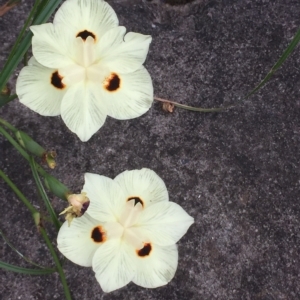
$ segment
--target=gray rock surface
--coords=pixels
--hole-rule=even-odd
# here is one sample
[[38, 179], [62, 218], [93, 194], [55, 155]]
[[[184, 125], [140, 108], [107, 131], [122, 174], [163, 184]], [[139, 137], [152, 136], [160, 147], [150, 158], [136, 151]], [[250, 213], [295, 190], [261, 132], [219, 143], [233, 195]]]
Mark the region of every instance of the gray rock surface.
[[[56, 149], [58, 166], [52, 173], [77, 193], [82, 189], [84, 172], [92, 172], [112, 177], [127, 169], [151, 168], [163, 178], [169, 191], [171, 201], [178, 203], [195, 219], [195, 223], [179, 243], [179, 265], [174, 279], [166, 286], [155, 289], [145, 289], [132, 284], [109, 294], [103, 293], [91, 269], [77, 266], [70, 262], [65, 262], [65, 272], [74, 299], [186, 300], [213, 299], [300, 299], [300, 230], [299, 174], [300, 152], [300, 59], [299, 46], [284, 65], [261, 91], [235, 108], [223, 113], [198, 113], [177, 109], [171, 114], [163, 111], [156, 101], [150, 111], [140, 118], [124, 121], [108, 118], [104, 126], [87, 143], [83, 143], [67, 129], [60, 117], [50, 118], [42, 117], [15, 101], [0, 109], [0, 116], [31, 135], [48, 149]], [[145, 66], [152, 75], [156, 96], [196, 106], [213, 107], [236, 102], [261, 80], [280, 56], [300, 27], [300, 0], [197, 0], [186, 5], [172, 6], [161, 1], [115, 0], [109, 2], [118, 14], [120, 21], [128, 30], [153, 35], [153, 40]], [[23, 254], [44, 265], [52, 265], [51, 258], [27, 211], [4, 182], [0, 181], [1, 214], [0, 228]], [[65, 299], [58, 274], [35, 277], [0, 270], [0, 299]], [[36, 191], [29, 166], [4, 138], [0, 136], [0, 166], [32, 201], [36, 207], [44, 211]], [[0, 65], [2, 66], [32, 4], [30, 0], [0, 18]], [[0, 260], [29, 267], [1, 240], [0, 245]], [[50, 194], [56, 212], [60, 212], [66, 204]], [[55, 234], [50, 225], [46, 223], [55, 246]], [[16, 71], [11, 81], [13, 87], [18, 71]]]

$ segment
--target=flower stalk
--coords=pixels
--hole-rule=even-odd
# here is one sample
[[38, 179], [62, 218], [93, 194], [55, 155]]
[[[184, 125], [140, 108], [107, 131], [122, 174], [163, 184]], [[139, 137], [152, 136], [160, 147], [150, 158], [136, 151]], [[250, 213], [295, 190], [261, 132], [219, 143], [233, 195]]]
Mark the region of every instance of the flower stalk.
[[40, 214], [29, 201], [24, 195], [17, 187], [1, 169], [0, 172], [0, 176], [10, 187], [31, 213], [34, 220], [34, 222], [37, 227], [47, 246], [53, 258], [63, 286], [66, 299], [69, 300], [71, 299], [70, 291], [69, 290], [63, 270], [60, 262], [52, 244], [46, 232], [41, 223]]

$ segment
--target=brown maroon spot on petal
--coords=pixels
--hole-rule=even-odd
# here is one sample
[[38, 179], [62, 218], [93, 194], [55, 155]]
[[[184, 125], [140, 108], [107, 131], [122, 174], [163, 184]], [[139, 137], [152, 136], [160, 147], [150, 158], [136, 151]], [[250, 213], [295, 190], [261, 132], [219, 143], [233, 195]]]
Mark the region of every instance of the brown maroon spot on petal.
[[110, 76], [105, 79], [104, 83], [104, 87], [105, 87], [107, 91], [112, 92], [113, 92], [119, 89], [121, 84], [121, 82], [120, 78], [117, 74], [113, 73], [111, 73]]
[[141, 203], [142, 206], [144, 206], [144, 204], [142, 200], [140, 200], [142, 199], [136, 196], [132, 196], [134, 197], [129, 197], [127, 200], [127, 202], [131, 200], [134, 200], [135, 201], [134, 206], [135, 206], [139, 203]]
[[92, 32], [86, 30], [79, 32], [76, 36], [76, 37], [80, 37], [85, 41], [90, 35], [95, 41], [96, 39], [95, 33], [94, 35]]
[[96, 226], [98, 227], [93, 228], [91, 235], [91, 237], [95, 243], [100, 243], [105, 241], [106, 239], [106, 235], [104, 229], [100, 226]]
[[145, 243], [143, 248], [139, 250], [136, 251], [138, 255], [138, 256], [142, 257], [149, 256], [152, 250], [152, 247], [150, 243]]
[[86, 201], [88, 202], [84, 202], [82, 205], [82, 207], [80, 213], [82, 215], [85, 213], [89, 206], [90, 202], [91, 201]]
[[56, 71], [52, 73], [51, 80], [51, 84], [55, 87], [59, 89], [64, 89], [65, 87], [65, 86], [62, 81], [63, 77], [57, 72], [59, 71]]

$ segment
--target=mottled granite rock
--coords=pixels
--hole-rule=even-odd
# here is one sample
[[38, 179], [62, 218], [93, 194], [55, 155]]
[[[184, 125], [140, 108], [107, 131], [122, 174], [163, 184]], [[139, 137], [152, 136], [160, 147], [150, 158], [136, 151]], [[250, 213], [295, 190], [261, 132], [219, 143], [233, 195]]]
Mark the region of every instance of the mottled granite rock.
[[[82, 188], [84, 172], [93, 172], [112, 177], [127, 169], [152, 168], [164, 179], [170, 194], [170, 200], [178, 203], [195, 219], [195, 223], [179, 243], [179, 265], [174, 279], [165, 287], [154, 289], [144, 289], [132, 284], [109, 294], [104, 294], [98, 284], [91, 269], [79, 267], [70, 262], [65, 263], [66, 274], [74, 299], [188, 300], [209, 299], [300, 299], [300, 235], [299, 231], [300, 135], [300, 49], [298, 48], [262, 91], [237, 107], [223, 113], [203, 114], [176, 109], [172, 114], [165, 113], [157, 101], [146, 115], [134, 120], [120, 121], [108, 118], [103, 128], [84, 144], [66, 128], [60, 117], [48, 118], [37, 115], [16, 101], [0, 109], [0, 115], [50, 149], [56, 149], [58, 166], [52, 173], [76, 192]], [[213, 107], [236, 102], [262, 79], [282, 53], [300, 26], [300, 2], [296, 0], [197, 0], [185, 5], [171, 6], [161, 1], [115, 0], [109, 2], [117, 12], [121, 23], [129, 30], [153, 35], [153, 39], [146, 65], [153, 78], [156, 96], [196, 106]], [[23, 254], [44, 265], [51, 265], [51, 259], [45, 246], [35, 228], [30, 215], [6, 185], [0, 180], [1, 213], [0, 228]], [[28, 299], [64, 299], [62, 287], [57, 274], [40, 277], [31, 277], [0, 270], [0, 298], [4, 300]], [[4, 138], [0, 136], [0, 165], [39, 209], [40, 204], [29, 167]], [[23, 3], [0, 19], [0, 66], [4, 63], [16, 35], [21, 27], [33, 1]], [[12, 263], [28, 266], [1, 240], [0, 259]], [[64, 203], [52, 197], [54, 208], [58, 213], [64, 207]], [[51, 232], [54, 246], [56, 236]], [[17, 71], [10, 83], [15, 82]]]

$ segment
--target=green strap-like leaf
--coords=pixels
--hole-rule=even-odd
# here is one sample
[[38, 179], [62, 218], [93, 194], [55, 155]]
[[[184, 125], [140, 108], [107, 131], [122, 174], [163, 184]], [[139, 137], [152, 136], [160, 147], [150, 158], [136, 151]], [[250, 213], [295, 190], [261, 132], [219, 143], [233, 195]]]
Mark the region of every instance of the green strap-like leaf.
[[[0, 91], [4, 86], [9, 78], [16, 68], [31, 44], [32, 32], [28, 31], [25, 36], [19, 44], [14, 54], [6, 63], [0, 75]], [[35, 25], [41, 24], [47, 21], [51, 15], [62, 1], [63, 0], [52, 0], [47, 2], [43, 9], [38, 16], [34, 19], [32, 24]]]
[[234, 103], [230, 105], [217, 108], [210, 108], [194, 107], [186, 105], [181, 104], [177, 102], [167, 100], [156, 97], [153, 98], [156, 100], [162, 102], [170, 103], [177, 107], [188, 110], [192, 111], [203, 112], [220, 112], [230, 108], [234, 107], [254, 94], [266, 84], [267, 82], [272, 76], [281, 66], [293, 51], [296, 47], [300, 41], [300, 30], [298, 30], [295, 36], [284, 52], [262, 81], [252, 90], [244, 97], [236, 103]]
[[0, 108], [6, 104], [13, 100], [18, 96], [14, 94], [15, 95], [6, 95], [0, 94]]
[[5, 270], [14, 272], [21, 273], [29, 275], [45, 275], [50, 274], [56, 272], [56, 269], [33, 269], [25, 268], [17, 266], [7, 263], [0, 261], [0, 268], [5, 269]]

